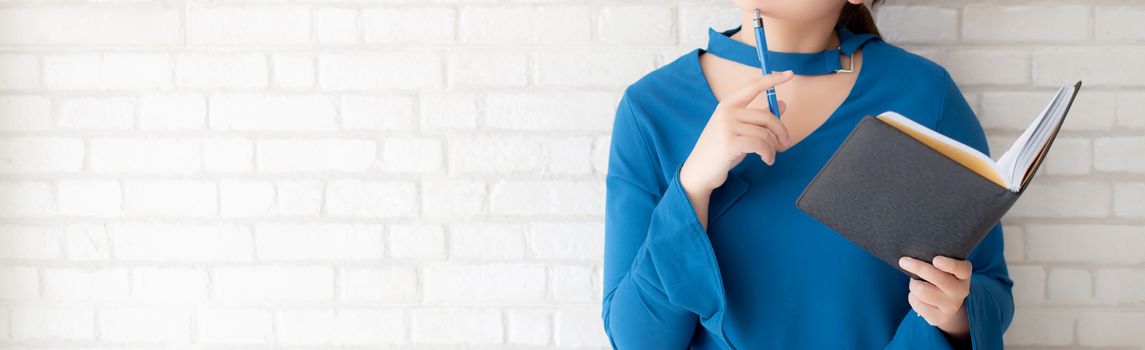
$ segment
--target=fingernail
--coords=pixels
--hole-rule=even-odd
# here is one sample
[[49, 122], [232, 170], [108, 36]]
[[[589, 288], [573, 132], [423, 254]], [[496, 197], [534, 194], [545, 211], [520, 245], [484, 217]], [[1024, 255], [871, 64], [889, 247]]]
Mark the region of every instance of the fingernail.
[[901, 259], [900, 257], [899, 263], [900, 267], [906, 268], [910, 263], [912, 263], [910, 258], [906, 257], [902, 257]]

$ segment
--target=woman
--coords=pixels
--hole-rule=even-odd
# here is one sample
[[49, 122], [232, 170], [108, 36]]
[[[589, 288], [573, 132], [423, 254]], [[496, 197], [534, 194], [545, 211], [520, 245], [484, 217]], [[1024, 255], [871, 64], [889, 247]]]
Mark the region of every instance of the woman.
[[[795, 199], [862, 117], [892, 110], [986, 153], [987, 146], [981, 126], [949, 74], [939, 65], [880, 40], [865, 0], [735, 0], [748, 30], [711, 31], [707, 50], [696, 50], [647, 75], [627, 89], [619, 105], [613, 132], [607, 186], [603, 321], [613, 346], [622, 349], [879, 349], [1002, 348], [1002, 334], [1012, 318], [1013, 306], [1000, 225], [995, 226], [967, 260], [938, 257], [931, 263], [905, 258], [899, 264], [925, 280], [912, 280], [856, 246], [796, 208]], [[761, 78], [750, 20], [756, 8], [762, 11], [774, 74]], [[774, 86], [778, 95], [781, 120], [770, 114], [762, 92]]]

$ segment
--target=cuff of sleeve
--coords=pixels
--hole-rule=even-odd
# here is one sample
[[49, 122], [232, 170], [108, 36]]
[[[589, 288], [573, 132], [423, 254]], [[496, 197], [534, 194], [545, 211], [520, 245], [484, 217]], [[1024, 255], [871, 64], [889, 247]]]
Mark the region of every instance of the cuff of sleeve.
[[975, 274], [971, 278], [970, 291], [964, 303], [969, 320], [971, 340], [974, 349], [1003, 349], [1003, 333], [1008, 325], [1008, 319], [1003, 315], [1011, 315], [1013, 310], [1002, 310], [1002, 304], [1011, 305], [1013, 303], [998, 303], [996, 297], [1010, 297], [1001, 287], [998, 282], [987, 276]]
[[919, 316], [914, 310], [909, 310], [891, 343], [885, 348], [898, 350], [917, 349], [954, 350], [944, 334], [940, 329], [929, 324], [924, 318]]

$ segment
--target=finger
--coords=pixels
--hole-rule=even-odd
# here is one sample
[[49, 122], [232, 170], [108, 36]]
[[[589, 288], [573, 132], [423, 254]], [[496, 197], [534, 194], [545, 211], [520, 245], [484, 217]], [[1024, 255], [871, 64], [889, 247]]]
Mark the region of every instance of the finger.
[[937, 268], [930, 264], [910, 257], [902, 257], [900, 260], [900, 266], [905, 270], [914, 274], [936, 286], [948, 294], [956, 288], [954, 276]]
[[943, 256], [938, 256], [934, 259], [933, 264], [936, 268], [954, 275], [957, 279], [964, 280], [968, 279], [971, 277], [973, 269], [972, 265], [969, 261], [956, 259]]
[[909, 287], [910, 293], [923, 302], [927, 304], [935, 307], [942, 311], [949, 309], [946, 305], [949, 297], [942, 291], [928, 282], [916, 280], [911, 280]]
[[758, 138], [738, 136], [735, 140], [736, 146], [739, 151], [745, 153], [755, 153], [759, 155], [768, 166], [774, 164], [775, 150], [770, 144], [763, 140]]
[[926, 303], [922, 301], [915, 295], [912, 293], [908, 295], [908, 302], [914, 311], [925, 319], [929, 323], [932, 325], [935, 323], [931, 319], [937, 319], [940, 314], [940, 312], [937, 307]]
[[732, 127], [732, 131], [735, 135], [762, 139], [775, 146], [776, 141], [777, 139], [773, 132], [764, 127], [747, 123], [738, 123]]
[[786, 109], [787, 107], [786, 103], [782, 100], [778, 100], [778, 109], [781, 115], [785, 114]]
[[[783, 140], [785, 146], [790, 146], [790, 135], [785, 125], [769, 112], [751, 109], [744, 109], [737, 113], [737, 120], [742, 122], [756, 125], [767, 128], [781, 140]], [[782, 102], [780, 105], [783, 106]]]
[[721, 106], [738, 107], [742, 108], [746, 106], [761, 93], [769, 88], [771, 88], [790, 80], [793, 76], [792, 71], [785, 71], [781, 72], [774, 72], [768, 75], [754, 79], [729, 96], [719, 103]]

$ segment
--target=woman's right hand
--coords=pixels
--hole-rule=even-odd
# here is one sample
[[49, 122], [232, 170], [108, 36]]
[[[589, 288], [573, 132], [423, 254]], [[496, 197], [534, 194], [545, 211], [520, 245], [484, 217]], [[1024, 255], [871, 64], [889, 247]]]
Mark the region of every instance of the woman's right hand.
[[[767, 89], [789, 81], [793, 75], [791, 71], [784, 71], [757, 78], [752, 81], [718, 104], [689, 156], [681, 169], [680, 178], [681, 184], [690, 197], [706, 196], [725, 182], [729, 171], [743, 160], [747, 153], [757, 153], [767, 165], [773, 164], [777, 150], [783, 150], [790, 146], [791, 140], [787, 130], [777, 117], [768, 111], [755, 108], [748, 108], [748, 104]], [[779, 110], [781, 115], [786, 110], [785, 102], [779, 101]]]

